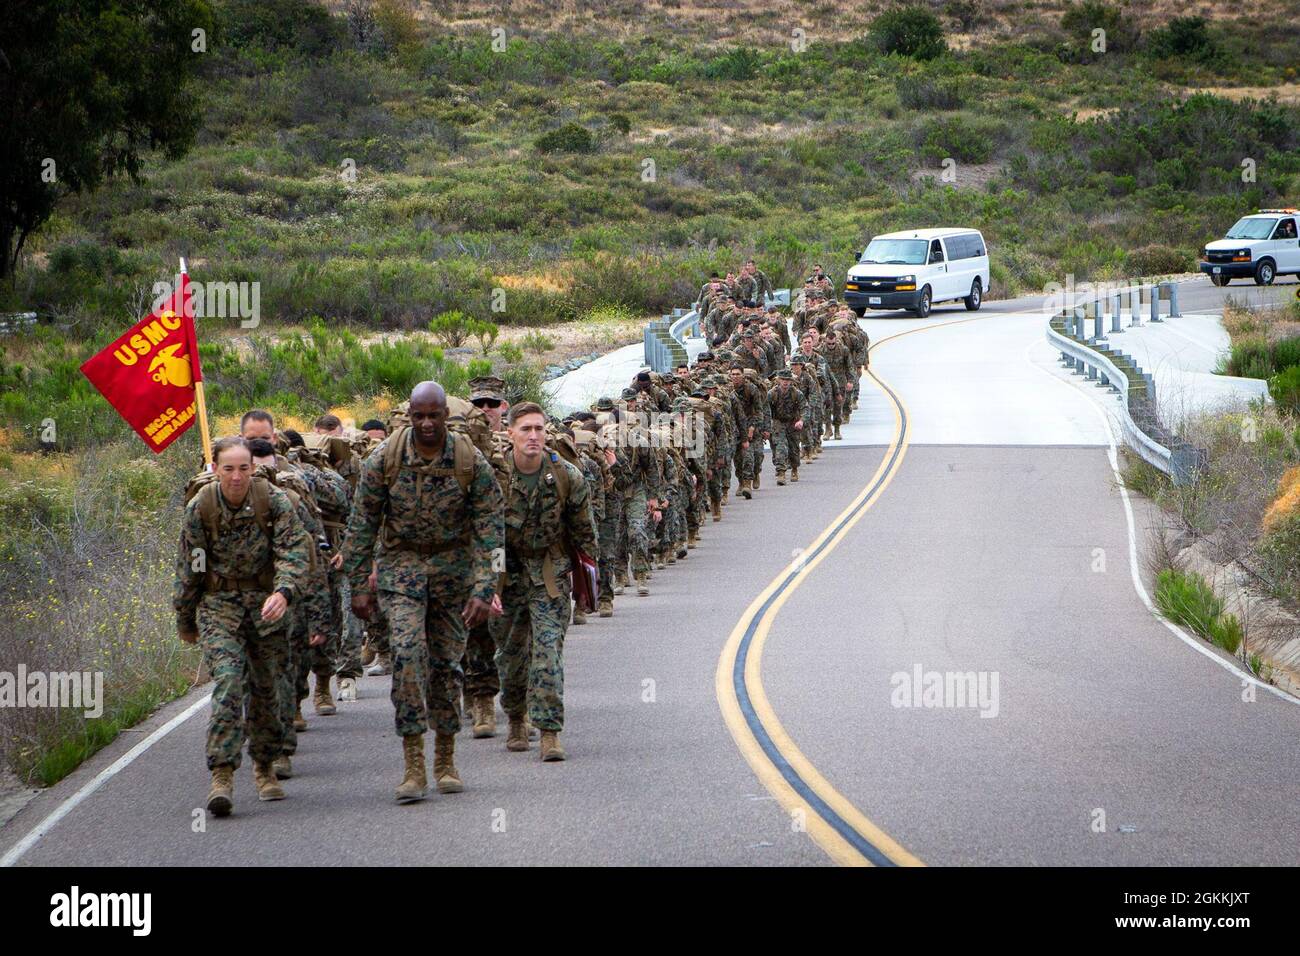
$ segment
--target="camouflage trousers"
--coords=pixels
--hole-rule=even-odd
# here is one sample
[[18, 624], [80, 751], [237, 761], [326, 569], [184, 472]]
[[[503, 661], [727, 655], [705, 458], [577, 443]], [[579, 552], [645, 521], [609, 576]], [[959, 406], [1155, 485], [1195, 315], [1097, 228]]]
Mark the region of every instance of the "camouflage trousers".
[[[291, 756], [296, 753], [297, 732], [294, 727], [294, 719], [300, 699], [297, 690], [300, 662], [311, 651], [309, 630], [305, 608], [291, 608], [287, 615], [291, 617], [288, 629], [288, 651], [284, 668], [277, 682], [280, 718], [283, 726], [283, 742], [282, 753]], [[250, 712], [246, 699], [245, 713]]]
[[379, 591], [379, 603], [388, 620], [392, 659], [391, 699], [395, 710], [395, 728], [398, 736], [424, 734], [430, 726], [440, 733], [455, 734], [460, 730], [460, 704], [463, 680], [462, 661], [465, 655], [467, 636], [461, 613], [469, 595], [468, 589], [431, 588], [423, 598], [383, 590]]
[[755, 476], [761, 476], [761, 472], [763, 467], [765, 456], [765, 447], [767, 439], [764, 438], [761, 432], [757, 432], [755, 438], [751, 443], [752, 465], [751, 478]]
[[601, 594], [612, 596], [615, 569], [618, 565], [620, 537], [623, 533], [623, 510], [617, 504], [621, 499], [617, 497], [617, 493], [611, 491], [606, 500], [605, 514], [599, 523], [598, 536], [600, 546], [599, 567], [599, 586]]
[[756, 444], [761, 441], [761, 432], [750, 440], [748, 448], [741, 447], [741, 442], [737, 442], [733, 455], [734, 475], [740, 481], [748, 481], [752, 479], [754, 472], [753, 464]]
[[797, 474], [801, 458], [802, 429], [796, 430], [791, 423], [774, 421], [772, 437], [774, 469], [779, 474], [789, 470]]
[[335, 601], [339, 610], [340, 624], [334, 671], [340, 679], [349, 678], [355, 679], [362, 676], [361, 653], [364, 636], [363, 624], [351, 611], [351, 591], [350, 582], [341, 573], [331, 571], [331, 599]]
[[386, 654], [390, 652], [390, 635], [388, 621], [380, 605], [375, 600], [372, 604], [371, 620], [365, 623], [365, 643], [370, 646], [378, 653]]
[[615, 497], [616, 506], [622, 509], [622, 519], [620, 523], [620, 542], [614, 568], [616, 572], [627, 567], [629, 556], [634, 574], [649, 570], [650, 535], [647, 525], [648, 520], [646, 511], [647, 495], [643, 489], [639, 489], [629, 497]]
[[213, 678], [212, 704], [206, 744], [206, 759], [209, 770], [222, 766], [239, 767], [246, 733], [250, 743], [249, 750], [255, 762], [268, 763], [280, 756], [285, 742], [282, 717], [283, 675], [288, 669], [290, 652], [288, 632], [283, 619], [270, 627], [260, 626], [261, 607], [269, 593], [259, 590], [205, 595], [200, 605], [197, 618], [200, 642], [205, 662]]
[[802, 448], [805, 453], [811, 453], [820, 447], [823, 424], [821, 403], [814, 401], [809, 403], [809, 419], [805, 421], [801, 434]]
[[562, 731], [564, 718], [563, 695], [563, 644], [570, 616], [570, 595], [564, 592], [557, 598], [550, 598], [544, 585], [532, 585], [522, 573], [508, 579], [502, 598], [504, 614], [490, 623], [496, 642], [496, 660], [500, 675], [502, 708], [509, 715], [517, 717], [526, 714], [532, 724], [542, 730]]
[[464, 696], [468, 699], [483, 697], [495, 697], [500, 689], [500, 685], [496, 661], [496, 646], [488, 624], [483, 624], [469, 630], [465, 654], [462, 663], [464, 675]]

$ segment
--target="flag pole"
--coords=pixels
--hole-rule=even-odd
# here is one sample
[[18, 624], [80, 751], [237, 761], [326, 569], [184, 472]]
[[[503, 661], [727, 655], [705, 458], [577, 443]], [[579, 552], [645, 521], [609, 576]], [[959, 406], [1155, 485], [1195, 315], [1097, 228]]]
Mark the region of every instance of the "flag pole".
[[[213, 465], [210, 433], [206, 407], [205, 394], [199, 361], [197, 342], [197, 333], [196, 328], [192, 344], [191, 366], [194, 374], [194, 382], [196, 406], [196, 413], [199, 420], [200, 431], [205, 465], [209, 467]], [[190, 313], [187, 317], [193, 329], [192, 300], [187, 295], [182, 306]], [[188, 278], [186, 262], [183, 256], [180, 260], [180, 271], [182, 276]]]

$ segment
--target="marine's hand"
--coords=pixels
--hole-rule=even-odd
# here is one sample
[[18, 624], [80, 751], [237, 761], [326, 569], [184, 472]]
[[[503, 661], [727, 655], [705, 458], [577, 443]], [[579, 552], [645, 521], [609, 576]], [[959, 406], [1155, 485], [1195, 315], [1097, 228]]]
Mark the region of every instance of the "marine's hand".
[[371, 620], [373, 596], [371, 593], [363, 591], [353, 590], [351, 597], [351, 606], [353, 614], [361, 620], [367, 621]]
[[491, 615], [492, 605], [478, 598], [471, 597], [467, 602], [462, 612], [462, 618], [466, 628], [473, 628], [486, 622]]
[[276, 591], [267, 598], [261, 609], [261, 617], [264, 622], [273, 623], [279, 620], [284, 615], [289, 603], [282, 593]]

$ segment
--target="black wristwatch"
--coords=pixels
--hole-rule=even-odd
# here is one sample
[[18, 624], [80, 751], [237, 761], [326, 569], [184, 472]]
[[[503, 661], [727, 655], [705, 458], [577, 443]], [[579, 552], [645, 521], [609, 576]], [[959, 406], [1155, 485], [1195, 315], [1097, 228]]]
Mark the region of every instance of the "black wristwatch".
[[277, 588], [275, 593], [278, 593], [283, 595], [287, 603], [292, 603], [292, 593], [290, 589], [286, 587]]

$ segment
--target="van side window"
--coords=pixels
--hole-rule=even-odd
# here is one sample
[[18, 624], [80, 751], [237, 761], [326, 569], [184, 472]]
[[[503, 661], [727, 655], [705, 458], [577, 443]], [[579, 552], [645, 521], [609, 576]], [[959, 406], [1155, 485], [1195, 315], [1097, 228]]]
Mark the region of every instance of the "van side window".
[[1280, 221], [1273, 237], [1275, 239], [1293, 239], [1297, 238], [1297, 232], [1296, 221], [1292, 218], [1288, 218]]
[[944, 261], [944, 255], [940, 241], [936, 239], [932, 241], [929, 260], [930, 263], [939, 263]]

